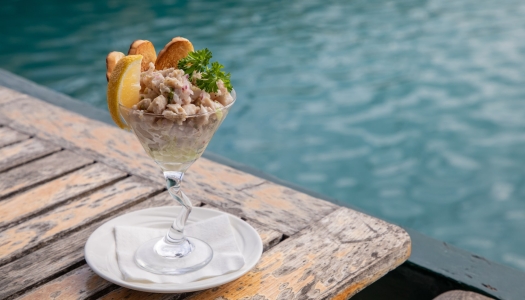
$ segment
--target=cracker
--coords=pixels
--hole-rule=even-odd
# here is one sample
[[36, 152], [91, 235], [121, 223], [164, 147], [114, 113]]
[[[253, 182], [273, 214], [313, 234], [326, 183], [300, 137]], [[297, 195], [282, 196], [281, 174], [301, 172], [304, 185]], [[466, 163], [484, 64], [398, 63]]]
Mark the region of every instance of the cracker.
[[146, 40], [135, 40], [130, 46], [128, 53], [128, 55], [142, 55], [143, 57], [141, 65], [141, 73], [149, 69], [149, 63], [152, 62], [155, 64], [157, 57], [155, 49], [153, 45], [150, 41]]
[[122, 52], [113, 51], [108, 54], [106, 58], [106, 71], [107, 69], [106, 76], [108, 83], [109, 81], [110, 76], [114, 69], [118, 61], [125, 56]]
[[177, 68], [178, 61], [183, 58], [187, 56], [189, 52], [193, 52], [194, 50], [193, 46], [190, 41], [184, 38], [180, 37], [174, 37], [162, 50], [159, 54], [155, 63], [156, 70], [161, 70], [172, 67]]

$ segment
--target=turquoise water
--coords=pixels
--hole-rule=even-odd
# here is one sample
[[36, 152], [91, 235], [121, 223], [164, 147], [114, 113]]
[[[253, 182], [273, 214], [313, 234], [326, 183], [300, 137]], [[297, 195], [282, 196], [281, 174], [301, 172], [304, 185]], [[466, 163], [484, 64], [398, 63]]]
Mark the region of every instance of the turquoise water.
[[252, 1], [248, 3], [237, 1], [69, 1], [8, 1], [0, 5], [0, 67], [101, 108], [105, 107], [105, 56], [111, 49], [126, 52], [133, 39], [149, 39], [160, 49], [172, 37], [180, 35], [191, 39], [197, 49], [208, 47], [231, 74], [238, 95], [238, 102], [210, 145], [209, 150], [354, 205], [381, 218], [403, 225], [505, 264], [525, 271], [525, 2], [518, 0], [416, 0], [288, 1], [284, 2]]

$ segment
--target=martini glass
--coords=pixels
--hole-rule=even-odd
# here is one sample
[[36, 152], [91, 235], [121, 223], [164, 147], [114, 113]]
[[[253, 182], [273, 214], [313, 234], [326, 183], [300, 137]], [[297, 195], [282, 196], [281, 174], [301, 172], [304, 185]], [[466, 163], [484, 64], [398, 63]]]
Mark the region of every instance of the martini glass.
[[235, 91], [231, 90], [234, 101], [228, 105], [211, 112], [186, 116], [178, 118], [168, 118], [163, 115], [154, 114], [128, 108], [120, 105], [120, 113], [135, 134], [145, 150], [161, 168], [165, 177], [169, 194], [182, 205], [182, 209], [164, 237], [149, 240], [140, 246], [135, 253], [135, 262], [142, 268], [150, 272], [158, 274], [179, 275], [195, 271], [207, 265], [213, 257], [213, 250], [206, 242], [192, 237], [185, 236], [183, 232], [185, 224], [192, 209], [191, 200], [181, 191], [181, 184], [185, 172], [203, 153], [217, 129], [225, 118], [236, 98]]

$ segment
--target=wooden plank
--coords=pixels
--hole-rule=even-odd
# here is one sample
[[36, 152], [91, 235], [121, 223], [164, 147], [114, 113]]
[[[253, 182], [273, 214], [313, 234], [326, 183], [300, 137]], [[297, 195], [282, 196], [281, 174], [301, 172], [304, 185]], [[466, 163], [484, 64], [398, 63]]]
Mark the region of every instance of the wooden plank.
[[126, 173], [110, 168], [103, 164], [97, 163], [92, 165], [36, 187], [25, 192], [6, 199], [0, 202], [0, 227], [6, 226], [39, 212], [44, 209], [85, 193], [117, 179], [125, 177]]
[[[167, 191], [166, 191], [153, 198], [159, 203], [166, 203], [163, 205], [157, 205], [160, 206], [180, 206], [180, 204], [174, 199], [173, 199]], [[203, 206], [201, 202], [195, 199], [190, 199], [191, 202], [194, 207], [198, 207]]]
[[453, 290], [455, 291], [450, 291], [440, 295], [437, 297], [433, 299], [435, 300], [493, 300], [493, 298], [491, 298], [472, 292], [457, 290]]
[[152, 300], [175, 300], [184, 299], [188, 297], [186, 296], [192, 293], [176, 294], [165, 294], [153, 293], [141, 292], [128, 289], [124, 288], [119, 288], [99, 298], [99, 300], [119, 300], [123, 299], [130, 300], [145, 300], [143, 299]]
[[[190, 169], [185, 178], [184, 189], [190, 198], [197, 197], [199, 201], [219, 207], [226, 211], [264, 225], [270, 228], [289, 235], [293, 235], [313, 221], [317, 220], [334, 210], [337, 206], [322, 200], [312, 197], [266, 182], [262, 179], [201, 158]], [[68, 149], [74, 149], [87, 155], [112, 167], [159, 182], [164, 182], [159, 169], [145, 153], [140, 144], [133, 135], [117, 128], [79, 115], [51, 105], [31, 97], [26, 97], [19, 100], [17, 105], [5, 104], [0, 111], [0, 122], [10, 123], [15, 128], [44, 139], [50, 140]]]
[[266, 252], [255, 269], [237, 280], [213, 289], [207, 290], [190, 297], [190, 299], [297, 299], [347, 299], [406, 260], [410, 254], [410, 239], [407, 233], [399, 227], [346, 208], [340, 208], [295, 236], [289, 238]]
[[[109, 219], [109, 218], [97, 221], [83, 229], [77, 232], [64, 236], [61, 240], [43, 247], [28, 254], [22, 258], [0, 267], [0, 274], [8, 274], [8, 276], [0, 277], [0, 299], [2, 299], [36, 285], [39, 283], [69, 267], [83, 261], [84, 257], [83, 248], [90, 234]], [[172, 205], [174, 201], [170, 198], [167, 192], [163, 193], [121, 211], [114, 212], [113, 216], [121, 215], [130, 212], [151, 207], [167, 206]], [[113, 285], [105, 280], [101, 282], [96, 279], [90, 279], [90, 280], [99, 282], [95, 285], [88, 285], [82, 297], [87, 297], [92, 295], [100, 290]], [[59, 286], [66, 289], [69, 284], [74, 284], [69, 280], [77, 280], [64, 278]], [[84, 276], [91, 278], [96, 275], [89, 269], [90, 274], [84, 273]], [[28, 297], [34, 292], [38, 292], [41, 288], [37, 288], [32, 291], [28, 292]], [[55, 280], [48, 283], [50, 284], [55, 285]], [[61, 292], [61, 287], [56, 290]], [[200, 203], [194, 203], [197, 207]], [[44, 290], [46, 285], [43, 285]]]
[[1, 148], [0, 149], [0, 172], [15, 166], [32, 160], [60, 150], [60, 147], [38, 139], [29, 139], [18, 143]]
[[283, 234], [272, 229], [270, 229], [261, 225], [248, 221], [249, 224], [254, 227], [254, 228], [258, 233], [263, 243], [263, 251], [266, 251], [272, 247], [276, 245], [282, 240], [283, 236]]
[[[74, 299], [80, 300], [90, 298], [104, 290], [116, 286], [95, 274], [88, 265], [84, 265], [76, 269], [27, 293], [16, 299], [20, 300], [41, 299], [65, 300]], [[103, 296], [101, 299], [113, 299], [117, 300], [124, 299], [135, 299], [139, 300], [143, 299], [154, 300], [174, 299], [171, 294], [148, 293], [140, 292], [122, 288], [119, 288]], [[178, 296], [176, 299], [183, 299]]]
[[81, 267], [72, 271], [41, 287], [30, 293], [16, 299], [23, 299], [27, 300], [34, 299], [49, 299], [58, 300], [62, 299], [66, 300], [73, 299], [86, 299], [86, 292], [95, 293], [100, 291], [108, 286], [108, 282], [95, 274], [91, 270], [87, 265]]
[[[160, 190], [161, 186], [148, 182], [143, 179], [135, 177], [130, 177], [111, 186], [98, 190], [91, 194], [51, 210], [43, 214], [0, 232], [0, 264], [3, 264], [21, 256], [25, 252], [39, 245], [50, 241], [64, 234], [105, 216], [111, 211], [130, 204], [155, 192]], [[70, 245], [63, 244], [64, 248]]]
[[7, 127], [0, 127], [0, 148], [9, 145], [29, 138], [29, 136], [25, 134], [18, 132]]
[[228, 171], [220, 172], [220, 168], [213, 177], [213, 172], [204, 170], [200, 171], [198, 176], [203, 178], [186, 181], [185, 191], [190, 198], [194, 198], [204, 203], [218, 207], [225, 211], [255, 222], [290, 236], [335, 210], [337, 206], [333, 204], [273, 183], [265, 181], [259, 184], [238, 189], [228, 185]]
[[12, 102], [18, 99], [19, 98], [25, 97], [27, 96], [23, 94], [13, 90], [0, 86], [0, 105], [6, 103]]
[[95, 120], [89, 119], [80, 115], [52, 105], [31, 97], [27, 96], [18, 100], [16, 104], [10, 103], [3, 105], [0, 111], [0, 122], [22, 131], [56, 143], [67, 149], [73, 150], [77, 149], [85, 151], [91, 157], [108, 165], [135, 175], [138, 175], [159, 183], [165, 183], [160, 169], [146, 153], [133, 134]]
[[[265, 251], [277, 244], [282, 240], [283, 236], [283, 234], [279, 232], [272, 229], [268, 228], [263, 225], [258, 224], [250, 221], [245, 221], [249, 224], [255, 229], [261, 238], [263, 245], [263, 251]], [[220, 212], [220, 209], [209, 205], [203, 205], [202, 207], [209, 209], [219, 210]]]
[[93, 163], [93, 160], [79, 155], [69, 151], [60, 151], [44, 158], [28, 163], [16, 168], [14, 168], [6, 172], [0, 173], [0, 198], [1, 198], [18, 191], [23, 190], [32, 186], [36, 186], [43, 182], [47, 181], [63, 174]]

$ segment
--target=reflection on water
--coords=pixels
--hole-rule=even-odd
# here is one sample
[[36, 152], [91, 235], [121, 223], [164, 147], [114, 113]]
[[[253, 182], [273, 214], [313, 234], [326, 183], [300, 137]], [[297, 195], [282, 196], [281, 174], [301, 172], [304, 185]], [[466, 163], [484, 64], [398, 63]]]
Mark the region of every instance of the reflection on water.
[[105, 107], [105, 55], [112, 50], [126, 51], [133, 39], [149, 39], [160, 49], [171, 37], [181, 35], [191, 39], [197, 49], [208, 47], [232, 74], [232, 81], [238, 93], [238, 102], [210, 145], [210, 150], [359, 207], [375, 215], [412, 228], [503, 263], [525, 270], [525, 73], [525, 2], [518, 0], [493, 1], [485, 0], [387, 0], [323, 1], [306, 0], [269, 3], [258, 0], [243, 5], [240, 1], [97, 1], [29, 1], [4, 1], [0, 9], [0, 66], [49, 87], [100, 107]]

